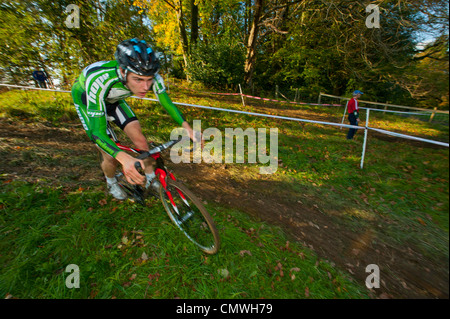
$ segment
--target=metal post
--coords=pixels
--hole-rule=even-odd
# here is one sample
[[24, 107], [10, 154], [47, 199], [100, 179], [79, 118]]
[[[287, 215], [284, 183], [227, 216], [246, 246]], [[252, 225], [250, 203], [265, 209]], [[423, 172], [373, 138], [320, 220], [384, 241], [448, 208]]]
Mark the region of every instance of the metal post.
[[239, 83], [239, 88], [242, 101], [244, 107], [245, 107], [245, 103], [242, 91], [241, 85]]
[[369, 117], [370, 109], [367, 109], [366, 118], [364, 137], [363, 149], [362, 154], [360, 167], [363, 168], [365, 154], [367, 141], [368, 129], [369, 121]]
[[[345, 115], [347, 111], [347, 108], [349, 100], [346, 102], [346, 103], [343, 116], [341, 122], [342, 125], [344, 123]], [[342, 127], [339, 128], [342, 130]]]
[[434, 107], [434, 111], [430, 116], [429, 123], [431, 123], [436, 113], [437, 107]]

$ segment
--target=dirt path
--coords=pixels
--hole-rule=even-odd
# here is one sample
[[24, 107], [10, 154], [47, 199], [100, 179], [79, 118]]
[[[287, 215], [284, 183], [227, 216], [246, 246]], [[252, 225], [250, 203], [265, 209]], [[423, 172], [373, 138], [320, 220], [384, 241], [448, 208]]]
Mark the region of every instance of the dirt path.
[[[202, 199], [222, 206], [234, 208], [265, 221], [283, 227], [293, 240], [299, 241], [316, 252], [320, 257], [333, 263], [363, 285], [368, 275], [364, 270], [368, 264], [377, 264], [380, 268], [381, 288], [372, 290], [375, 298], [448, 298], [448, 260], [432, 261], [420, 254], [415, 246], [401, 246], [383, 237], [383, 233], [376, 222], [365, 229], [351, 229], [330, 212], [322, 212], [316, 207], [304, 204], [301, 195], [271, 181], [263, 180], [235, 180], [226, 165], [188, 164], [182, 164], [172, 167], [178, 177], [182, 179], [196, 180], [190, 186]], [[53, 152], [71, 152], [76, 156], [83, 156], [91, 153], [93, 149], [80, 126], [58, 128], [37, 124], [15, 124], [0, 119], [0, 155], [2, 156], [1, 173], [7, 173], [9, 178], [35, 181], [40, 178], [52, 179], [67, 173], [76, 175], [79, 182], [100, 180], [100, 175], [98, 171], [93, 172], [92, 167], [86, 167], [81, 160], [78, 165], [69, 168], [57, 165], [43, 168], [37, 163], [25, 163], [27, 146], [33, 147], [33, 152], [51, 156], [52, 151], [49, 146], [54, 147]], [[283, 193], [273, 191], [283, 189]]]
[[336, 217], [320, 211], [318, 208], [304, 205], [299, 194], [286, 190], [282, 193], [271, 193], [270, 189], [281, 189], [282, 185], [273, 186], [274, 182], [253, 180], [243, 182], [235, 181], [223, 166], [219, 168], [201, 164], [185, 164], [172, 167], [178, 176], [183, 177], [195, 176], [195, 192], [201, 195], [202, 199], [218, 203], [223, 206], [240, 210], [267, 222], [281, 226], [296, 240], [315, 251], [320, 257], [334, 263], [343, 270], [348, 271], [359, 283], [364, 283], [369, 274], [364, 271], [368, 264], [376, 264], [380, 267], [381, 287], [373, 290], [377, 298], [448, 298], [448, 277], [446, 261], [436, 264], [418, 253], [416, 248], [412, 246], [400, 246], [382, 243], [379, 237], [383, 235], [377, 229], [379, 225], [371, 225], [367, 229], [351, 230]]

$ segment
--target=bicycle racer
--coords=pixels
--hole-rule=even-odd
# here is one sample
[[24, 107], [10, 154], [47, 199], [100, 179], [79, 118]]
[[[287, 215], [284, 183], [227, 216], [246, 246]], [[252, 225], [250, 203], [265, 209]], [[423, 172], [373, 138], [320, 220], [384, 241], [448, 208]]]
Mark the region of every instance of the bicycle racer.
[[[158, 182], [153, 180], [155, 176], [151, 162], [139, 160], [119, 149], [107, 134], [107, 117], [112, 117], [114, 122], [124, 131], [134, 144], [136, 148], [143, 150], [149, 150], [149, 146], [136, 116], [124, 99], [133, 95], [143, 98], [152, 87], [159, 101], [176, 123], [186, 129], [191, 139], [195, 141], [194, 132], [181, 113], [173, 103], [165, 90], [163, 79], [158, 73], [160, 66], [159, 61], [151, 47], [143, 40], [135, 38], [119, 42], [115, 54], [115, 60], [97, 62], [85, 67], [72, 87], [72, 96], [77, 113], [88, 136], [95, 143], [102, 155], [101, 167], [106, 179], [109, 192], [115, 199], [124, 200], [127, 196], [117, 183], [115, 176], [118, 163], [122, 164], [124, 174], [128, 182], [148, 186], [152, 185], [156, 187]], [[135, 167], [135, 161], [139, 161], [145, 172], [145, 177], [138, 172]]]

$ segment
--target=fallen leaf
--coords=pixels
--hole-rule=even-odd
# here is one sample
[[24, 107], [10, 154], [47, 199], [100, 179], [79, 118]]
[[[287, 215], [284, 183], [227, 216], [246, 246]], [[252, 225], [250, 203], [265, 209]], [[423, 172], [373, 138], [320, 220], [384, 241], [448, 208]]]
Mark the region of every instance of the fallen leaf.
[[252, 253], [248, 250], [241, 250], [240, 253], [241, 258], [242, 257], [246, 254], [250, 255], [251, 257], [252, 255]]
[[426, 224], [424, 220], [419, 217], [417, 217], [417, 219], [422, 225], [426, 226]]

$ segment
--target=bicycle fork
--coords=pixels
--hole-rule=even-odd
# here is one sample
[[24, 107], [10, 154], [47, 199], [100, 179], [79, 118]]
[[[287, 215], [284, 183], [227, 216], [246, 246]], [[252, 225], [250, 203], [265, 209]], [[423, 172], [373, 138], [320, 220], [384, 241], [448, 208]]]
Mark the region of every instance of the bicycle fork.
[[[181, 217], [181, 215], [177, 206], [174, 200], [172, 193], [167, 187], [167, 177], [175, 181], [176, 179], [172, 173], [168, 172], [164, 169], [160, 168], [156, 168], [155, 171], [155, 175], [158, 176], [159, 180], [165, 191], [176, 214]], [[192, 217], [194, 213], [193, 213], [191, 209], [179, 220], [180, 225], [181, 224], [182, 224]], [[183, 202], [187, 207], [191, 208], [186, 198], [182, 192], [178, 189], [176, 189], [177, 192], [181, 198]]]

